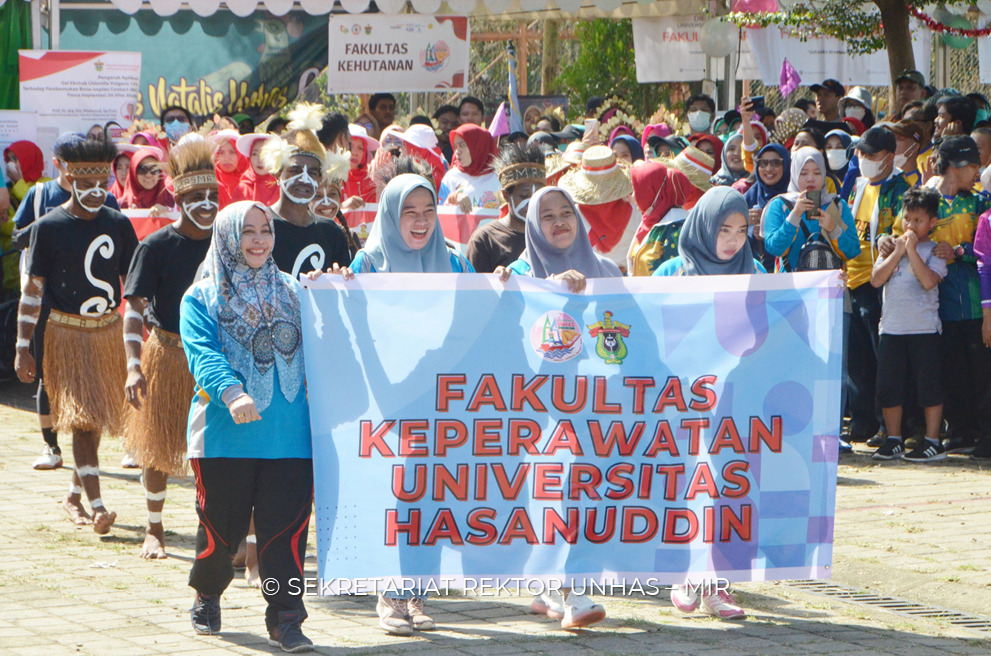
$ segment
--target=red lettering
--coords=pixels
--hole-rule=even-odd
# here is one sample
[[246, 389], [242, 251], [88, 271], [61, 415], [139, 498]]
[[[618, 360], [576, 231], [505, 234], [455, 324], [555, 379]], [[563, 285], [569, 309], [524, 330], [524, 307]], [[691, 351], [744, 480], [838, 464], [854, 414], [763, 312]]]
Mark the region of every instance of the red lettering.
[[671, 465], [656, 465], [657, 473], [665, 477], [665, 486], [664, 499], [669, 501], [675, 499], [677, 495], [678, 485], [677, 476], [685, 474], [685, 464], [673, 464]]
[[435, 464], [433, 471], [433, 501], [442, 501], [446, 499], [447, 491], [450, 491], [453, 497], [459, 500], [464, 501], [468, 499], [469, 477], [469, 466], [465, 464], [458, 464], [456, 468], [457, 476], [453, 475], [447, 467], [441, 464]]
[[714, 543], [715, 523], [715, 508], [711, 506], [707, 506], [703, 508], [703, 543]]
[[407, 491], [404, 486], [406, 470], [406, 465], [397, 465], [393, 466], [393, 475], [392, 492], [394, 497], [398, 500], [404, 502], [414, 502], [423, 498], [426, 492], [426, 481], [427, 469], [425, 464], [417, 464], [413, 466], [414, 484], [412, 491]]
[[[534, 473], [533, 486], [533, 498], [541, 500], [563, 500], [562, 479], [563, 465], [559, 463], [535, 463], [533, 466]], [[556, 491], [553, 487], [557, 487]]]
[[685, 500], [693, 500], [697, 497], [699, 493], [704, 493], [712, 498], [718, 498], [718, 491], [708, 464], [703, 462], [697, 465], [690, 479], [685, 496]]
[[393, 420], [386, 420], [373, 430], [371, 421], [365, 420], [361, 420], [360, 427], [359, 456], [363, 458], [370, 458], [372, 449], [376, 449], [381, 456], [390, 457], [395, 457], [395, 455], [385, 442], [384, 437], [397, 423]]
[[693, 398], [690, 404], [690, 409], [701, 412], [709, 411], [715, 407], [717, 402], [717, 396], [711, 386], [715, 384], [717, 379], [716, 375], [708, 375], [697, 378], [693, 383], [691, 387]]
[[663, 451], [667, 452], [673, 457], [679, 457], [680, 454], [668, 421], [664, 420], [660, 420], [657, 424], [652, 442], [644, 453], [645, 457], [652, 458], [656, 457], [659, 451]]
[[596, 376], [593, 380], [593, 412], [600, 414], [620, 414], [623, 406], [619, 403], [611, 403], [607, 401], [607, 379], [603, 376]]
[[429, 428], [429, 421], [425, 420], [401, 420], [399, 424], [399, 457], [407, 457], [428, 456], [428, 450], [426, 447], [427, 431]]
[[759, 417], [750, 417], [750, 443], [749, 447], [751, 453], [758, 453], [760, 450], [760, 443], [762, 442], [773, 452], [780, 453], [782, 448], [782, 420], [781, 416], [772, 416], [770, 429], [765, 425]]
[[497, 515], [494, 509], [485, 507], [473, 510], [468, 516], [467, 521], [468, 527], [480, 533], [480, 534], [469, 532], [466, 539], [469, 544], [474, 545], [491, 545], [496, 540], [498, 533], [493, 521]]
[[573, 399], [569, 402], [564, 401], [565, 383], [565, 377], [560, 375], [556, 375], [552, 377], [552, 404], [556, 410], [565, 413], [576, 413], [582, 410], [585, 406], [587, 402], [587, 378], [582, 376], [575, 377], [575, 390]]
[[491, 469], [501, 496], [507, 500], [513, 500], [517, 499], [525, 482], [531, 466], [528, 462], [517, 465], [512, 481], [507, 477], [505, 466], [500, 463], [492, 463]]
[[480, 378], [475, 390], [472, 395], [467, 408], [468, 412], [477, 412], [482, 405], [490, 405], [496, 410], [504, 412], [507, 410], [505, 403], [498, 386], [495, 376], [491, 374], [485, 374]]
[[588, 499], [597, 500], [602, 498], [596, 489], [602, 482], [602, 473], [596, 466], [589, 464], [579, 464], [577, 463], [572, 465], [569, 475], [569, 499], [580, 499], [582, 493], [584, 493]]
[[451, 509], [444, 508], [439, 510], [431, 524], [426, 537], [423, 542], [424, 545], [435, 545], [438, 540], [444, 539], [449, 541], [455, 545], [463, 545], [464, 541], [459, 532]]
[[[625, 543], [640, 543], [649, 541], [656, 535], [658, 528], [658, 522], [656, 514], [650, 509], [645, 507], [634, 506], [623, 508], [623, 521], [622, 526], [621, 541]], [[645, 525], [642, 530], [636, 531], [634, 527], [638, 520], [643, 520]]]
[[655, 413], [662, 413], [669, 406], [673, 406], [680, 412], [687, 412], [687, 406], [683, 397], [681, 380], [678, 377], [672, 376], [667, 379], [664, 387], [658, 396], [653, 411]]
[[722, 419], [716, 431], [716, 435], [710, 446], [709, 454], [719, 454], [723, 448], [728, 447], [737, 453], [745, 453], [745, 448], [732, 417], [727, 417]]
[[605, 478], [609, 484], [620, 487], [618, 490], [612, 489], [606, 491], [605, 496], [610, 499], [625, 499], [632, 495], [634, 488], [632, 477], [636, 467], [630, 463], [616, 463], [607, 470]]
[[741, 513], [739, 517], [727, 506], [722, 507], [720, 516], [721, 520], [720, 542], [727, 542], [731, 540], [731, 530], [742, 540], [748, 542], [751, 540], [752, 530], [752, 504], [743, 504], [740, 509]]
[[464, 400], [464, 391], [460, 389], [452, 389], [452, 385], [466, 385], [466, 375], [462, 374], [438, 374], [437, 379], [437, 393], [436, 408], [438, 412], [448, 412], [449, 408], [449, 402], [452, 400]]
[[521, 447], [530, 455], [539, 455], [539, 450], [535, 444], [540, 440], [542, 434], [540, 425], [536, 421], [528, 419], [514, 419], [509, 419], [509, 425], [508, 429], [509, 437], [508, 455], [513, 456], [519, 455]]
[[467, 442], [468, 434], [468, 430], [464, 423], [458, 420], [444, 420], [440, 419], [435, 422], [435, 445], [434, 450], [436, 455], [440, 457], [446, 456], [449, 449], [463, 446]]
[[[663, 542], [668, 543], [682, 544], [692, 542], [696, 537], [698, 533], [698, 519], [695, 513], [688, 509], [667, 508], [665, 512]], [[682, 520], [687, 521], [687, 529], [683, 532], [678, 532], [677, 523]]]
[[746, 496], [749, 492], [751, 485], [748, 477], [744, 473], [749, 472], [749, 463], [745, 461], [731, 461], [723, 467], [722, 475], [725, 482], [737, 486], [733, 488], [726, 486], [723, 487], [721, 493], [724, 497], [731, 498], [741, 498]]
[[528, 381], [524, 383], [525, 377], [519, 374], [514, 374], [512, 378], [512, 410], [515, 412], [522, 412], [524, 403], [529, 404], [532, 409], [537, 412], [546, 412], [546, 408], [537, 395], [537, 391], [548, 379], [548, 375], [536, 375]]
[[656, 386], [654, 377], [624, 377], [623, 386], [633, 388], [634, 392], [633, 403], [633, 413], [638, 414], [643, 414], [645, 407], [645, 399], [646, 389]]
[[559, 450], [564, 449], [577, 456], [583, 456], [584, 454], [574, 428], [571, 422], [567, 420], [563, 420], [557, 424], [548, 442], [543, 451], [543, 455], [554, 455]]
[[395, 509], [386, 509], [385, 530], [386, 530], [385, 545], [390, 546], [396, 546], [398, 543], [398, 538], [399, 534], [406, 534], [407, 538], [406, 545], [419, 545], [420, 537], [420, 517], [421, 513], [419, 509], [410, 509], [407, 521], [401, 523], [398, 519], [398, 511]]
[[515, 539], [522, 538], [529, 544], [534, 544], [538, 543], [537, 536], [525, 508], [519, 507], [514, 508], [499, 540], [499, 544], [508, 545]]
[[622, 457], [630, 457], [637, 446], [645, 428], [645, 424], [642, 420], [634, 423], [632, 431], [628, 436], [625, 425], [621, 420], [610, 423], [606, 437], [603, 435], [600, 423], [596, 420], [589, 420], [588, 425], [594, 451], [597, 456], [606, 457], [613, 455], [615, 449]]
[[638, 496], [641, 499], [651, 499], [651, 493], [653, 474], [653, 468], [647, 464], [642, 464], [640, 467], [640, 482]]
[[604, 510], [605, 513], [602, 531], [598, 531], [596, 527], [600, 509], [596, 508], [586, 508], [585, 538], [592, 543], [605, 543], [612, 539], [615, 533], [616, 525], [615, 519], [616, 513], [616, 507], [606, 507]]
[[681, 429], [689, 431], [689, 454], [694, 456], [699, 454], [701, 438], [701, 430], [708, 428], [710, 423], [708, 418], [690, 418], [681, 421]]
[[499, 445], [500, 437], [499, 431], [502, 430], [503, 420], [491, 419], [474, 420], [473, 451], [473, 456], [502, 456], [502, 451]]
[[556, 543], [556, 539], [555, 534], [560, 535], [567, 544], [576, 544], [579, 531], [579, 509], [575, 507], [567, 507], [567, 522], [562, 518], [554, 508], [544, 508], [544, 527], [543, 544], [547, 544], [552, 545]]

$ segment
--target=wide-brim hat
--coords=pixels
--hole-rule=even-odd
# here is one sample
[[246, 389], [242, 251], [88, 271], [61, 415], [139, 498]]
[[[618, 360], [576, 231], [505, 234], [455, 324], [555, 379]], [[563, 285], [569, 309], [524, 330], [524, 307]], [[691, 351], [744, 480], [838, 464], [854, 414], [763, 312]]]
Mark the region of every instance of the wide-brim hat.
[[587, 148], [583, 154], [580, 166], [567, 173], [561, 178], [560, 185], [570, 193], [578, 203], [585, 205], [594, 205], [608, 203], [630, 196], [634, 191], [628, 168], [620, 163], [611, 149], [606, 146], [598, 145]]
[[422, 124], [414, 124], [398, 135], [400, 139], [415, 146], [428, 150], [432, 150], [438, 146], [438, 141], [437, 136], [433, 128]]
[[838, 106], [841, 113], [844, 112], [846, 107], [849, 103], [854, 102], [862, 106], [869, 111], [872, 107], [872, 97], [868, 90], [859, 86], [855, 86], [842, 98], [838, 102]]
[[366, 152], [377, 151], [380, 145], [378, 140], [368, 135], [368, 133], [364, 126], [359, 125], [351, 123], [353, 124], [349, 124], [349, 133], [352, 138], [356, 137], [364, 140], [366, 144]]
[[550, 151], [545, 158], [545, 181], [551, 181], [556, 177], [574, 166], [565, 160], [559, 152], [555, 151]]
[[243, 156], [246, 158], [250, 158], [252, 148], [255, 142], [261, 140], [266, 141], [274, 136], [274, 135], [257, 133], [249, 133], [239, 136], [235, 143], [236, 150]]
[[573, 142], [568, 144], [562, 156], [562, 157], [566, 163], [574, 165], [581, 165], [582, 156], [587, 148], [587, 144], [580, 142]]
[[241, 135], [237, 130], [229, 129], [222, 129], [210, 135], [210, 139], [219, 147], [223, 142], [228, 141], [237, 142]]
[[673, 158], [666, 161], [662, 160], [666, 165], [677, 169], [683, 173], [695, 187], [704, 192], [712, 188], [711, 178], [713, 174], [714, 159], [694, 146], [690, 145]]

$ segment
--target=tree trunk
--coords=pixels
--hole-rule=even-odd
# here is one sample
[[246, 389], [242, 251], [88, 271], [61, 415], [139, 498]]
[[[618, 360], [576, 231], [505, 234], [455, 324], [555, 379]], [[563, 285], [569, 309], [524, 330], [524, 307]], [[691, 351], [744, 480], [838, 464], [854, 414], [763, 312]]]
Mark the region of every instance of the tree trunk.
[[892, 85], [895, 79], [904, 69], [916, 69], [909, 22], [910, 15], [908, 3], [904, 0], [873, 0], [879, 9], [883, 26]]
[[541, 95], [553, 94], [554, 88], [553, 84], [558, 74], [558, 22], [552, 19], [543, 21], [543, 33], [541, 71]]

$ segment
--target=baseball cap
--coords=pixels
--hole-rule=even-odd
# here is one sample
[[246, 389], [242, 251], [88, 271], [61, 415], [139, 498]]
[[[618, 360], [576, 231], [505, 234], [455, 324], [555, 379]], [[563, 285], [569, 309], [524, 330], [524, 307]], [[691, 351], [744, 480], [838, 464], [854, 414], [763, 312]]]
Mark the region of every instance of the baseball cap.
[[945, 138], [940, 144], [938, 150], [939, 157], [945, 159], [950, 166], [958, 168], [970, 165], [981, 165], [979, 150], [974, 140], [969, 135], [959, 135]]
[[895, 134], [888, 129], [883, 127], [872, 127], [864, 132], [856, 145], [857, 150], [865, 154], [870, 155], [876, 154], [880, 151], [895, 152], [897, 145]]
[[826, 79], [820, 84], [813, 84], [810, 88], [813, 93], [818, 93], [819, 91], [826, 90], [830, 91], [842, 98], [846, 93], [845, 87], [838, 81], [834, 79]]
[[925, 79], [923, 75], [920, 71], [912, 69], [904, 69], [901, 73], [895, 80], [896, 84], [902, 81], [910, 81], [916, 83], [922, 87], [926, 87]]

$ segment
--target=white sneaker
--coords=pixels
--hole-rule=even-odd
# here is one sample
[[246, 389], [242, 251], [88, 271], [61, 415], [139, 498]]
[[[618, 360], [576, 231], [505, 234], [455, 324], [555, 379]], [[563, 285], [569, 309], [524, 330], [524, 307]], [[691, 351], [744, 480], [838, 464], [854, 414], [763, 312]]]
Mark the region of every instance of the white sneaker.
[[726, 591], [720, 591], [702, 597], [701, 608], [703, 612], [718, 618], [727, 620], [740, 619], [746, 616], [745, 610], [740, 606], [732, 595]]
[[553, 619], [559, 620], [564, 617], [565, 609], [564, 599], [559, 589], [553, 589], [535, 597], [530, 606], [531, 613], [546, 616]]
[[595, 603], [587, 596], [570, 591], [565, 601], [564, 608], [564, 615], [561, 621], [561, 629], [574, 629], [588, 626], [601, 621], [605, 618], [606, 614], [604, 607]]
[[33, 462], [32, 467], [36, 470], [51, 470], [61, 468], [63, 464], [63, 460], [60, 454], [55, 452], [53, 448], [46, 444], [41, 455]]
[[670, 598], [673, 605], [680, 611], [684, 613], [691, 613], [695, 612], [699, 605], [699, 597], [696, 589], [680, 585], [675, 585], [671, 587]]
[[141, 464], [137, 462], [131, 454], [126, 451], [121, 462], [121, 467], [127, 469], [134, 469], [141, 468]]

